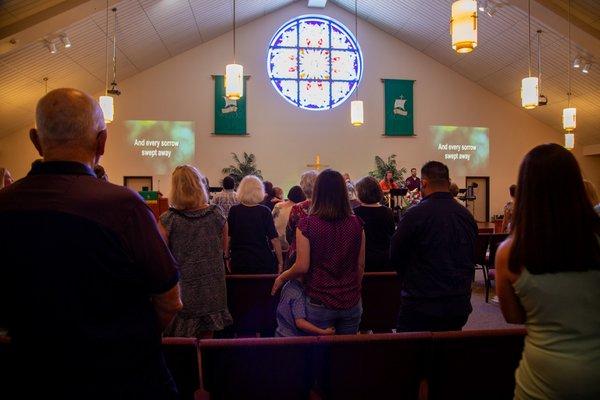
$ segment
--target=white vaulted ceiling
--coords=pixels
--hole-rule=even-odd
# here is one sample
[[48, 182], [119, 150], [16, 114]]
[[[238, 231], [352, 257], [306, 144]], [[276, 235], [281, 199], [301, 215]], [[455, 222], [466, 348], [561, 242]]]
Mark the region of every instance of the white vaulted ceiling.
[[[73, 44], [68, 50], [60, 48], [56, 54], [50, 54], [40, 39], [20, 48], [0, 56], [0, 137], [9, 134], [33, 121], [33, 112], [36, 102], [45, 92], [44, 77], [48, 77], [48, 90], [61, 87], [76, 87], [93, 94], [104, 89], [105, 77], [105, 46], [106, 12], [104, 8], [57, 32], [67, 34]], [[230, 1], [218, 0], [126, 0], [110, 3], [118, 8], [117, 59], [118, 77], [121, 81], [178, 54], [231, 30], [232, 26], [232, 7]], [[292, 0], [237, 0], [236, 5], [237, 24], [242, 25], [293, 2]], [[11, 0], [0, 2], [0, 28], [28, 17], [33, 10], [42, 10], [47, 2], [43, 0]], [[113, 15], [110, 11], [108, 33], [113, 34]], [[108, 58], [112, 58], [112, 46]]]
[[[527, 15], [522, 6], [523, 0], [501, 0], [503, 4], [492, 17], [479, 13], [479, 45], [473, 53], [459, 56], [451, 49], [448, 25], [452, 0], [358, 0], [358, 11], [361, 18], [414, 47], [515, 105], [520, 107], [519, 82], [527, 73]], [[0, 55], [0, 137], [31, 123], [36, 100], [44, 93], [43, 77], [48, 77], [49, 89], [66, 86], [79, 88], [95, 94], [103, 89], [105, 77], [105, 9], [98, 8], [73, 23], [48, 33], [67, 33], [73, 44], [69, 50], [60, 49], [57, 54], [50, 54], [41, 41], [43, 37]], [[121, 80], [231, 30], [232, 9], [230, 0], [126, 0], [119, 2], [111, 1], [118, 9], [118, 75]], [[561, 130], [561, 110], [566, 105], [567, 82], [567, 38], [550, 24], [534, 18], [532, 22], [532, 41], [535, 46], [535, 30], [542, 29], [542, 51], [543, 64], [542, 92], [549, 98], [549, 105], [528, 112], [556, 130]], [[572, 70], [572, 90], [578, 114], [578, 144], [600, 143], [600, 65], [593, 65], [588, 76]], [[7, 28], [17, 26], [63, 3], [85, 3], [84, 0], [45, 1], [35, 0], [0, 0], [0, 40], [10, 39]], [[291, 3], [296, 0], [237, 0], [237, 21], [241, 25]], [[574, 8], [590, 27], [595, 29], [600, 24], [600, 2], [589, 0], [573, 0]], [[592, 59], [596, 49], [573, 41], [573, 54], [584, 54]], [[541, 9], [540, 3], [551, 3], [553, 11], [562, 7], [565, 0], [540, 0], [533, 6]], [[332, 0], [331, 2], [353, 12], [355, 0]], [[111, 15], [109, 15], [109, 32], [113, 31]], [[597, 44], [600, 49], [600, 38], [595, 37]], [[537, 63], [534, 53], [534, 68]]]

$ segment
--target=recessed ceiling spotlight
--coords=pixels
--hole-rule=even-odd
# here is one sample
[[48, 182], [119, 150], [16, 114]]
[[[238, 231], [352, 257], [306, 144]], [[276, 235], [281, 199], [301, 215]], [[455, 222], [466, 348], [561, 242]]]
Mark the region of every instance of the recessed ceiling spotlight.
[[65, 48], [70, 48], [72, 46], [71, 42], [69, 38], [66, 34], [62, 34], [64, 35], [61, 35], [61, 39]]

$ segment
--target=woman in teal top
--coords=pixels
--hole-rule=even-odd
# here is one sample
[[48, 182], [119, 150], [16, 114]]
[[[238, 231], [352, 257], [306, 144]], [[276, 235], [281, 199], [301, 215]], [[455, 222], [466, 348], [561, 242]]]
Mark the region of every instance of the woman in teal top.
[[[522, 359], [516, 373], [515, 399], [600, 399], [600, 219], [587, 198], [580, 169], [573, 155], [561, 146], [554, 144], [547, 144], [536, 147], [525, 156], [520, 168], [511, 235], [499, 248], [496, 258], [496, 287], [503, 315], [508, 322], [526, 324], [527, 332]], [[562, 190], [556, 190], [558, 181]]]

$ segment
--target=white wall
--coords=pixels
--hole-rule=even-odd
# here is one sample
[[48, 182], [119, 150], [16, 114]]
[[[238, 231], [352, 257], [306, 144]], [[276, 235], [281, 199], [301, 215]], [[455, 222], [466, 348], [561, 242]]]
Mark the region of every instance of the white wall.
[[[220, 169], [230, 164], [230, 152], [255, 152], [264, 177], [285, 188], [297, 182], [299, 175], [318, 153], [321, 157], [321, 162], [357, 178], [366, 174], [373, 166], [373, 156], [397, 153], [400, 166], [419, 167], [433, 155], [428, 143], [429, 125], [489, 126], [490, 138], [491, 213], [498, 212], [508, 197], [508, 186], [515, 182], [518, 166], [523, 155], [536, 144], [547, 142], [562, 142], [562, 135], [531, 117], [524, 111], [512, 105], [411, 47], [367, 23], [360, 21], [359, 40], [364, 56], [364, 76], [359, 92], [365, 103], [365, 125], [356, 129], [349, 124], [350, 101], [330, 111], [314, 112], [298, 109], [284, 101], [269, 83], [266, 68], [266, 48], [271, 37], [282, 23], [295, 16], [316, 11], [299, 2], [238, 28], [237, 60], [245, 66], [245, 74], [251, 75], [247, 88], [249, 137], [213, 137], [213, 101], [214, 85], [210, 74], [223, 74], [225, 65], [232, 59], [231, 32], [177, 56], [122, 82], [123, 95], [116, 100], [116, 121], [110, 125], [107, 153], [102, 162], [113, 182], [121, 184], [123, 175], [146, 175], [149, 171], [140, 171], [128, 161], [127, 152], [120, 148], [118, 139], [125, 136], [123, 121], [133, 119], [174, 120], [191, 120], [196, 122], [196, 163], [214, 184], [221, 179]], [[383, 138], [383, 87], [380, 78], [415, 79], [415, 138]], [[6, 165], [18, 177], [24, 175], [35, 154], [27, 143], [25, 131], [0, 140], [0, 165]], [[353, 27], [353, 16], [330, 3], [322, 13], [337, 19], [349, 27]], [[585, 162], [584, 166], [591, 169], [589, 173], [599, 186], [598, 161]], [[167, 193], [169, 176], [161, 176], [161, 190]], [[460, 185], [465, 178], [453, 176]]]

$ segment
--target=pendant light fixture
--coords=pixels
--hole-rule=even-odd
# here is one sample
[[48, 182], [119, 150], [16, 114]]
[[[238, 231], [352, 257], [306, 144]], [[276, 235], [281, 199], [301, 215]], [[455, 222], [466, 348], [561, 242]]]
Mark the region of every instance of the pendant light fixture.
[[459, 0], [452, 3], [451, 13], [450, 28], [452, 40], [452, 48], [459, 53], [468, 53], [473, 51], [477, 45], [477, 0]]
[[568, 45], [568, 55], [567, 59], [568, 77], [568, 87], [567, 98], [568, 102], [567, 107], [563, 109], [562, 117], [563, 129], [566, 131], [565, 136], [565, 146], [568, 150], [574, 147], [574, 135], [572, 132], [576, 127], [576, 108], [571, 106], [571, 61], [570, 63], [571, 57], [571, 0], [569, 0], [568, 8], [569, 7]]
[[113, 8], [114, 21], [113, 44], [113, 79], [111, 83], [111, 88], [107, 92], [112, 95], [117, 96], [121, 95], [121, 91], [118, 87], [116, 79], [117, 73], [117, 61], [116, 56], [117, 58], [116, 47], [116, 36], [118, 27], [117, 18], [117, 8]]
[[105, 94], [99, 97], [99, 104], [102, 110], [104, 117], [105, 123], [109, 123], [113, 121], [114, 115], [114, 104], [112, 96], [108, 95], [108, 34], [108, 19], [109, 15], [108, 0], [107, 0], [106, 5], [106, 25], [105, 36], [105, 60], [106, 64], [105, 79]]
[[[361, 126], [364, 122], [364, 118], [363, 101], [357, 99], [359, 98], [358, 93], [358, 88], [359, 84], [358, 80], [356, 84], [355, 95], [355, 99], [351, 103], [351, 124], [356, 127]], [[357, 6], [357, 0], [355, 0], [355, 34], [358, 43], [358, 29]]]
[[527, 109], [534, 109], [539, 104], [539, 96], [538, 77], [531, 77], [531, 0], [528, 0], [528, 60], [529, 58], [528, 76], [522, 80], [521, 91], [522, 106]]
[[574, 133], [565, 133], [565, 148], [568, 150], [572, 150], [575, 146], [575, 137]]
[[243, 66], [239, 64], [236, 64], [236, 34], [235, 30], [236, 26], [235, 20], [236, 14], [236, 1], [233, 0], [233, 63], [226, 65], [225, 80], [225, 96], [230, 100], [239, 100], [243, 95], [243, 78], [244, 80], [243, 71]]
[[543, 93], [543, 85], [542, 87], [543, 79], [542, 67], [541, 40], [541, 36], [543, 32], [540, 28], [537, 32], [537, 39], [538, 61], [538, 89], [539, 93], [538, 106], [544, 106], [548, 103], [548, 99]]

